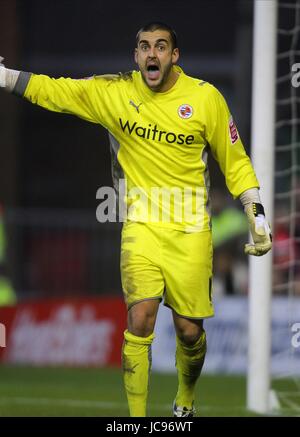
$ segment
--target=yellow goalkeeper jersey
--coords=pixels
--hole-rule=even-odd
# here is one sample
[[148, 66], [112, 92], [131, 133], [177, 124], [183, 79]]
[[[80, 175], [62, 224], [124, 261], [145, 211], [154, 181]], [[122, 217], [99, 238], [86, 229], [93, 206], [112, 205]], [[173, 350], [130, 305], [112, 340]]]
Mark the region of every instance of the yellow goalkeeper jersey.
[[217, 161], [225, 177], [227, 187], [235, 198], [247, 189], [259, 186], [251, 162], [245, 151], [232, 117], [223, 96], [212, 84], [187, 76], [180, 67], [175, 66], [179, 76], [174, 86], [166, 92], [152, 92], [143, 81], [141, 73], [137, 71], [116, 75], [95, 76], [85, 79], [75, 79], [65, 78], [53, 79], [47, 76], [32, 74], [23, 96], [32, 102], [52, 111], [72, 114], [91, 122], [98, 123], [108, 130], [112, 155], [112, 163], [114, 186], [126, 206], [123, 218], [135, 221], [149, 222], [189, 232], [210, 230], [209, 185], [209, 177], [207, 165], [207, 153], [209, 148]]

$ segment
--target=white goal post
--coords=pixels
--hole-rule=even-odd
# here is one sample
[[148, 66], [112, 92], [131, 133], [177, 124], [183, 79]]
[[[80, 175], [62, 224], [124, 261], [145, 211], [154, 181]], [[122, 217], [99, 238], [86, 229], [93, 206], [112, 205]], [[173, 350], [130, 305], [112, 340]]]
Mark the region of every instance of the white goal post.
[[[254, 34], [253, 57], [252, 102], [252, 118], [251, 141], [252, 161], [259, 181], [261, 185], [261, 197], [267, 217], [271, 224], [273, 220], [274, 179], [275, 131], [276, 50], [277, 30], [277, 0], [255, 0], [254, 9]], [[270, 381], [271, 318], [272, 266], [272, 253], [268, 254], [262, 257], [250, 257], [249, 276], [249, 332], [247, 394], [247, 408], [260, 413], [265, 413], [271, 410]]]

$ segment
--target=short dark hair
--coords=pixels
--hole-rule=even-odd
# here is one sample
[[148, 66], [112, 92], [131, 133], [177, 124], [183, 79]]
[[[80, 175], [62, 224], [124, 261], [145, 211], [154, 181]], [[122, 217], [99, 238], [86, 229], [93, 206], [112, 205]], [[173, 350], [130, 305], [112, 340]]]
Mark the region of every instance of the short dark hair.
[[168, 32], [170, 36], [172, 45], [173, 50], [174, 49], [178, 47], [177, 42], [177, 36], [175, 31], [168, 25], [164, 23], [160, 22], [151, 22], [142, 27], [138, 32], [136, 36], [136, 44], [138, 45], [139, 40], [141, 32], [153, 32], [156, 30], [164, 30]]

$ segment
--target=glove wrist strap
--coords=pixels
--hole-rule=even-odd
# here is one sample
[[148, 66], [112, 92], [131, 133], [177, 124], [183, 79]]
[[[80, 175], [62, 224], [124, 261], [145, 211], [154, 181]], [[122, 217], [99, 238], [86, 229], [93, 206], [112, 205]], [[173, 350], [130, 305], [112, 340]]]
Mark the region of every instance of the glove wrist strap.
[[261, 215], [265, 216], [264, 208], [262, 204], [260, 203], [253, 202], [252, 205], [252, 210], [255, 217], [259, 216], [257, 215]]

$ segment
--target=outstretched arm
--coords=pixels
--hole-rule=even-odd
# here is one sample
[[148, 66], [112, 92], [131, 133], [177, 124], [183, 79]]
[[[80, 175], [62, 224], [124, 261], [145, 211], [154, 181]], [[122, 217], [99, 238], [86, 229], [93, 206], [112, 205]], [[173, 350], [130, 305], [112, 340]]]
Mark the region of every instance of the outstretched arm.
[[[38, 75], [30, 73], [8, 69], [2, 64], [0, 64], [0, 86], [7, 91], [25, 98], [31, 102], [51, 111], [73, 114], [88, 121], [102, 124], [103, 110], [100, 103], [103, 93], [105, 93], [105, 83], [98, 81], [97, 86], [95, 77], [87, 79], [76, 79], [64, 78], [54, 79], [44, 75]], [[1, 57], [0, 62], [4, 60]]]

